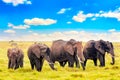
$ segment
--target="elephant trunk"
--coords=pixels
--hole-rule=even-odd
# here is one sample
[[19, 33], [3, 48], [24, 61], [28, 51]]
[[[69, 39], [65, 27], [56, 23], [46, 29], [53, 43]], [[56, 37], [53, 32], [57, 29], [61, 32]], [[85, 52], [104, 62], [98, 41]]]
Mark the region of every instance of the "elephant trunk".
[[78, 49], [77, 52], [80, 62], [83, 63], [85, 60], [83, 53], [83, 51]]
[[85, 60], [82, 49], [78, 49], [77, 52], [81, 65], [83, 69], [84, 71], [85, 69], [84, 62]]
[[52, 68], [50, 69], [57, 70], [54, 68], [54, 64], [51, 60], [49, 56], [45, 56], [45, 58], [49, 64], [49, 66]]
[[10, 69], [11, 67], [13, 69], [15, 66], [15, 60], [13, 59], [11, 59]]
[[113, 49], [110, 53], [111, 55], [112, 60], [111, 65], [114, 65], [115, 63], [115, 57]]

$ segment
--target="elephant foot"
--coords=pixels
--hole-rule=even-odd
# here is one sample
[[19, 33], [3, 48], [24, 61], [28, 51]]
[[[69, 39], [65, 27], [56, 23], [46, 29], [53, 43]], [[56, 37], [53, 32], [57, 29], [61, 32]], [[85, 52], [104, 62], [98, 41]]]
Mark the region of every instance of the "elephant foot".
[[99, 67], [105, 67], [105, 65], [99, 65]]
[[38, 72], [41, 72], [41, 69], [37, 69]]
[[56, 71], [57, 71], [57, 68], [52, 69]]
[[80, 68], [80, 65], [75, 66], [78, 68]]
[[85, 66], [84, 63], [81, 63], [83, 70], [85, 70]]

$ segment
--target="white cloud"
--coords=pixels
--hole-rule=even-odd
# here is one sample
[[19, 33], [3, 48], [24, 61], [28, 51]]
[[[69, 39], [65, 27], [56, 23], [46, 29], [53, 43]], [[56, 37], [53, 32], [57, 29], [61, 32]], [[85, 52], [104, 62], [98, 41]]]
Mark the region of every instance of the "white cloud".
[[101, 17], [112, 18], [116, 18], [119, 22], [120, 20], [120, 10], [118, 9], [114, 11], [105, 12], [101, 13], [99, 17]]
[[18, 25], [16, 26], [11, 23], [8, 23], [8, 27], [10, 27], [14, 29], [26, 29], [31, 27], [28, 25]]
[[32, 33], [34, 31], [29, 30], [28, 32]]
[[68, 21], [67, 24], [71, 24], [73, 22]]
[[95, 21], [93, 20], [97, 20], [95, 19], [101, 17], [110, 18], [114, 18], [118, 20], [119, 22], [120, 20], [120, 8], [115, 9], [117, 10], [111, 11], [111, 10], [107, 12], [102, 11], [102, 10], [97, 13], [93, 13], [83, 14], [83, 11], [78, 11], [80, 12], [76, 15], [74, 15], [72, 19], [78, 22], [84, 22], [87, 18], [91, 18], [91, 20]]
[[98, 40], [102, 39], [108, 41], [120, 42], [120, 35], [119, 37], [120, 33], [120, 32], [115, 32], [117, 31], [111, 32], [97, 33], [82, 31], [67, 31], [63, 32], [55, 32], [47, 34], [41, 34], [34, 32], [35, 33], [26, 34], [11, 38], [12, 37], [4, 36], [6, 38], [2, 38], [2, 40], [7, 40], [8, 39], [9, 41], [9, 38], [13, 40], [28, 41], [51, 41], [61, 39], [65, 40], [74, 39], [79, 41], [83, 41], [86, 42], [84, 41], [94, 40]]
[[61, 10], [56, 13], [58, 14], [62, 14], [69, 10], [71, 10], [71, 8], [62, 8]]
[[73, 16], [73, 18], [72, 19], [78, 22], [82, 22], [86, 20], [86, 18], [89, 18], [94, 16], [95, 15], [90, 13], [86, 14], [83, 14], [83, 11], [79, 11], [79, 13], [77, 15]]
[[13, 30], [5, 30], [4, 32], [7, 33], [14, 34], [17, 33]]
[[56, 20], [51, 19], [47, 18], [49, 19], [38, 18], [35, 18], [31, 19], [25, 19], [24, 22], [25, 24], [30, 25], [37, 25], [35, 26], [40, 25], [49, 25], [54, 24], [58, 21]]
[[94, 21], [97, 19], [95, 18], [90, 19], [93, 21]]
[[32, 4], [32, 2], [30, 1], [26, 1], [26, 4]]
[[111, 29], [107, 31], [111, 32], [115, 32], [117, 30], [115, 29]]
[[14, 7], [15, 6], [16, 6], [20, 4], [32, 4], [30, 0], [1, 0], [5, 3], [12, 3]]
[[32, 33], [34, 37], [35, 36], [38, 36], [40, 34], [36, 33]]

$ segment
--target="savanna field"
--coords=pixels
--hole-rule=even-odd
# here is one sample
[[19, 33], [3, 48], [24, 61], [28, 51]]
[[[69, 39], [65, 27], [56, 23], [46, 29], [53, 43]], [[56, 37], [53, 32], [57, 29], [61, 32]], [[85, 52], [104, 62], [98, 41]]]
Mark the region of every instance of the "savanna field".
[[[87, 63], [86, 69], [87, 70], [83, 71], [81, 66], [79, 69], [75, 67], [73, 68], [69, 68], [67, 64], [64, 68], [62, 67], [60, 67], [59, 63], [56, 62], [55, 64], [55, 68], [57, 68], [57, 71], [54, 71], [52, 70], [47, 62], [48, 61], [45, 61], [41, 72], [37, 72], [36, 70], [31, 70], [31, 68], [27, 54], [27, 50], [30, 45], [34, 43], [35, 42], [17, 42], [20, 49], [21, 48], [24, 52], [24, 67], [16, 70], [9, 69], [7, 68], [8, 66], [7, 49], [11, 47], [9, 42], [0, 42], [0, 80], [120, 80], [120, 43], [113, 43], [114, 47], [114, 51], [116, 56], [115, 58], [116, 62], [115, 65], [110, 65], [111, 59], [111, 58], [110, 54], [106, 54], [106, 66], [104, 67], [98, 67], [100, 66], [95, 67], [92, 60], [88, 60]], [[50, 47], [52, 43], [53, 42], [41, 42], [46, 44]], [[99, 66], [99, 62], [98, 60], [98, 64]]]

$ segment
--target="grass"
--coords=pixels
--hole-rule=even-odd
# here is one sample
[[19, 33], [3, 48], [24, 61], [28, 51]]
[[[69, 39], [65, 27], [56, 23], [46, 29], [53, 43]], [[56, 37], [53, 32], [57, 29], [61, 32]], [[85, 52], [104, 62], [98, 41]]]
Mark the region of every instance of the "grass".
[[[20, 48], [23, 49], [25, 57], [24, 58], [24, 68], [20, 68], [16, 70], [8, 69], [7, 68], [8, 61], [7, 54], [7, 50], [10, 46], [10, 43], [8, 42], [0, 42], [0, 80], [119, 80], [120, 74], [120, 43], [114, 43], [114, 47], [116, 56], [116, 61], [115, 65], [110, 65], [111, 59], [110, 55], [108, 54], [106, 54], [106, 67], [95, 67], [92, 60], [88, 60], [87, 64], [86, 69], [84, 72], [80, 66], [80, 69], [76, 68], [70, 68], [66, 65], [64, 68], [59, 66], [59, 65], [56, 61], [55, 65], [55, 68], [57, 68], [57, 71], [55, 71], [51, 70], [51, 69], [46, 61], [44, 63], [43, 68], [41, 72], [37, 72], [36, 70], [31, 70], [30, 64], [27, 55], [27, 48], [34, 42], [17, 42]], [[51, 42], [42, 42], [50, 46], [51, 46]], [[98, 63], [99, 65], [99, 62]]]

